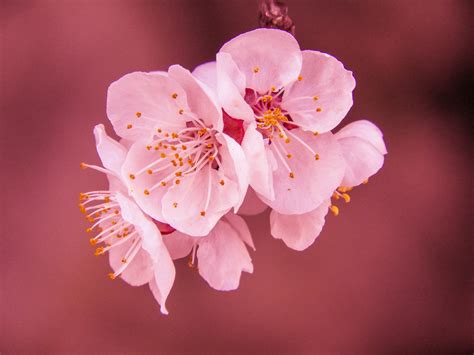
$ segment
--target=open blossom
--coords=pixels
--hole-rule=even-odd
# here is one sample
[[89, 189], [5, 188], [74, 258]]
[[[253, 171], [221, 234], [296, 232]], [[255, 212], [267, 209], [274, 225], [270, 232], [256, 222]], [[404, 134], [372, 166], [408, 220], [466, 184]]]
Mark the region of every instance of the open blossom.
[[94, 130], [98, 152], [104, 167], [97, 166], [81, 163], [82, 168], [91, 168], [106, 174], [110, 183], [109, 190], [95, 191], [80, 194], [80, 208], [92, 225], [87, 231], [96, 235], [90, 239], [90, 244], [97, 247], [95, 255], [109, 254], [109, 261], [113, 271], [108, 275], [112, 279], [120, 277], [128, 283], [134, 286], [148, 284], [157, 301], [161, 306], [161, 313], [168, 314], [165, 303], [174, 282], [175, 270], [173, 262], [163, 241], [160, 231], [155, 223], [146, 216], [128, 195], [127, 189], [121, 178], [121, 167], [128, 151], [121, 144], [108, 137], [102, 125], [97, 125]]
[[356, 84], [351, 72], [347, 71], [339, 61], [329, 55], [315, 51], [301, 51], [295, 38], [284, 31], [268, 29], [258, 29], [239, 36], [226, 43], [217, 54], [216, 63], [198, 67], [194, 72], [197, 77], [215, 89], [225, 112], [232, 118], [242, 120], [247, 128], [242, 143], [250, 168], [250, 184], [262, 200], [276, 211], [283, 214], [302, 214], [314, 209], [330, 197], [343, 178], [345, 164], [340, 145], [330, 131], [343, 119], [352, 105], [352, 92]]
[[234, 290], [239, 286], [241, 273], [244, 271], [249, 273], [253, 273], [253, 265], [249, 254], [245, 244], [255, 250], [252, 238], [249, 230], [244, 220], [238, 215], [228, 212], [216, 225], [206, 237], [192, 237], [177, 231], [171, 233], [163, 239], [173, 259], [178, 259], [189, 256], [189, 266], [198, 268], [199, 274], [207, 281], [209, 285], [215, 289], [223, 291]]
[[[352, 123], [341, 129], [335, 136], [342, 149], [346, 165], [344, 176], [340, 186], [333, 192], [332, 199], [337, 200], [344, 200], [347, 204], [350, 200], [349, 191], [368, 180], [373, 175], [379, 171], [384, 162], [384, 156], [387, 152], [383, 139], [382, 133], [372, 122], [361, 120]], [[325, 217], [330, 209], [335, 215], [339, 214], [339, 208], [331, 203], [331, 199], [327, 199], [312, 211], [303, 214], [287, 215], [272, 211], [270, 217], [271, 233], [275, 238], [283, 240], [288, 247], [298, 250], [303, 250], [312, 244], [321, 231], [325, 222]]]
[[249, 177], [247, 162], [241, 146], [224, 132], [222, 109], [216, 102], [211, 89], [194, 78], [188, 70], [176, 65], [169, 68], [168, 73], [143, 73], [139, 72], [128, 74], [111, 85], [109, 89], [107, 109], [108, 115], [117, 133], [123, 138], [133, 142], [121, 172], [125, 179], [133, 197], [141, 208], [149, 215], [159, 221], [167, 223], [182, 232], [192, 236], [206, 236], [220, 219], [233, 207], [236, 211], [242, 203], [247, 190]]

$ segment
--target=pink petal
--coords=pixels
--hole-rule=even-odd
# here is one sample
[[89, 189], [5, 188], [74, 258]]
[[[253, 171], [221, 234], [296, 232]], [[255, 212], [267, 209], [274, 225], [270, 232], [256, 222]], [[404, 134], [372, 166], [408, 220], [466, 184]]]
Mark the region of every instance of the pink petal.
[[226, 53], [217, 53], [217, 92], [219, 96], [219, 100], [225, 112], [234, 118], [243, 120], [247, 122], [254, 122], [254, 113], [248, 104], [244, 101], [246, 80], [244, 74], [239, 69], [233, 60], [230, 54]]
[[[271, 201], [261, 196], [268, 205], [281, 214], [303, 214], [314, 209], [331, 196], [342, 180], [345, 168], [345, 163], [340, 146], [331, 132], [316, 136], [310, 132], [306, 132], [295, 128], [291, 133], [308, 145], [315, 154], [301, 144], [296, 138], [291, 136], [291, 143], [284, 143], [282, 139], [276, 138], [269, 147], [273, 151], [278, 166], [273, 175], [275, 194], [275, 199]], [[288, 170], [282, 163], [283, 158], [293, 173], [295, 178], [291, 178]], [[277, 149], [278, 145], [286, 150], [285, 155], [280, 152], [281, 158], [278, 154]], [[286, 158], [286, 153], [292, 154], [291, 159]], [[314, 158], [316, 153], [319, 159]]]
[[[219, 171], [205, 167], [193, 176], [184, 176], [180, 184], [170, 188], [163, 198], [162, 202], [163, 216], [168, 223], [178, 230], [191, 236], [206, 236], [222, 216], [231, 208], [237, 204], [239, 197], [239, 187], [237, 183], [228, 178], [219, 169]], [[225, 181], [222, 186], [221, 180]]]
[[280, 88], [296, 79], [301, 69], [302, 59], [300, 48], [297, 42], [293, 36], [286, 32], [274, 29], [257, 29], [240, 35], [226, 43], [220, 50], [221, 53], [229, 53], [240, 70], [246, 76], [246, 87], [254, 89], [262, 94], [268, 92], [273, 87]]
[[176, 231], [162, 238], [173, 260], [183, 258], [189, 255], [193, 247], [201, 238], [195, 237], [191, 237], [178, 231]]
[[193, 70], [192, 75], [205, 84], [215, 93], [217, 93], [217, 76], [216, 61], [211, 61], [213, 62], [208, 62], [200, 65]]
[[[140, 286], [149, 282], [154, 276], [153, 262], [149, 254], [144, 249], [140, 250], [127, 267], [120, 275], [120, 276], [124, 281], [133, 286]], [[109, 252], [109, 263], [114, 272], [123, 266], [122, 259], [131, 246], [132, 242], [131, 240], [123, 244], [113, 247]]]
[[247, 129], [242, 142], [242, 146], [248, 162], [250, 170], [250, 184], [255, 191], [269, 200], [273, 200], [275, 198], [273, 186], [272, 166], [267, 155], [262, 134], [256, 130], [256, 126], [253, 122]]
[[231, 117], [224, 111], [223, 113], [223, 117], [224, 127], [223, 132], [232, 138], [238, 143], [241, 144], [245, 133], [244, 125], [244, 121], [239, 119], [235, 119]]
[[203, 85], [192, 75], [190, 71], [178, 65], [173, 65], [168, 69], [169, 76], [179, 82], [186, 92], [188, 105], [192, 113], [196, 114], [199, 118], [203, 120], [206, 125], [219, 131], [223, 130], [222, 112], [221, 108], [217, 102], [217, 98], [210, 88]]
[[277, 239], [282, 239], [287, 246], [295, 250], [301, 251], [312, 245], [315, 240], [319, 235], [324, 225], [327, 212], [330, 204], [330, 200], [326, 200], [322, 204], [312, 211], [303, 214], [295, 215], [290, 215], [280, 214], [273, 210], [270, 215], [271, 235]]
[[[150, 175], [146, 171], [140, 174], [138, 172], [159, 158], [160, 151], [156, 151], [152, 147], [149, 151], [147, 148], [151, 143], [145, 140], [134, 143], [130, 149], [122, 169], [122, 175], [130, 190], [132, 196], [143, 211], [158, 221], [166, 222], [162, 213], [161, 201], [169, 187], [160, 186], [152, 190], [151, 187], [161, 182], [164, 177], [173, 173], [172, 167], [157, 174]], [[144, 190], [148, 190], [150, 194], [146, 195]], [[134, 176], [133, 180], [130, 176]]]
[[208, 236], [199, 240], [199, 246], [197, 251], [198, 265], [200, 275], [208, 282], [210, 286], [218, 290], [226, 291], [235, 289], [239, 286], [240, 278], [242, 271], [253, 273], [253, 267], [250, 256], [246, 248], [244, 243], [235, 230], [226, 222], [220, 221]]
[[107, 135], [103, 124], [99, 124], [94, 127], [94, 132], [96, 143], [97, 151], [104, 167], [109, 170], [116, 174], [117, 178], [121, 176], [121, 169], [122, 165], [125, 160], [127, 153], [127, 149], [122, 145]]
[[150, 286], [156, 299], [161, 306], [161, 313], [168, 314], [165, 305], [166, 299], [173, 285], [175, 276], [175, 270], [174, 265], [157, 227], [149, 218], [144, 215], [137, 205], [128, 198], [118, 193], [116, 197], [121, 209], [121, 214], [124, 220], [134, 225], [139, 234], [142, 239], [142, 247], [144, 251], [148, 252], [152, 262], [154, 271], [153, 286], [150, 282]]
[[[117, 134], [121, 137], [135, 141], [139, 139], [151, 137], [156, 128], [175, 130], [186, 125], [183, 115], [178, 114], [180, 109], [188, 110], [185, 92], [177, 82], [160, 73], [152, 73], [134, 72], [124, 76], [110, 85], [107, 97], [107, 114]], [[173, 98], [173, 94], [177, 94], [177, 98]]]
[[256, 250], [252, 237], [252, 236], [247, 224], [243, 218], [233, 213], [230, 212], [225, 215], [225, 219], [238, 234], [242, 241], [243, 241], [250, 247], [254, 250]]
[[383, 155], [387, 154], [386, 146], [383, 139], [383, 135], [380, 129], [376, 125], [369, 121], [365, 120], [360, 120], [351, 123], [347, 125], [340, 130], [335, 135], [338, 140], [349, 137], [357, 137], [371, 144]]
[[242, 147], [234, 140], [224, 133], [220, 133], [215, 136], [217, 140], [221, 145], [219, 150], [222, 166], [221, 165], [222, 173], [224, 174], [230, 179], [238, 184], [239, 197], [233, 211], [237, 211], [240, 207], [246, 194], [249, 184], [249, 167]]
[[327, 132], [338, 125], [347, 114], [352, 105], [352, 92], [355, 87], [355, 81], [351, 72], [345, 69], [342, 63], [333, 57], [327, 54], [315, 51], [303, 51], [303, 64], [300, 76], [301, 80], [296, 81], [285, 91], [281, 107], [288, 111], [294, 122], [298, 123], [306, 130], [317, 131], [321, 133]]
[[243, 203], [238, 212], [239, 214], [244, 215], [256, 215], [261, 213], [265, 211], [268, 207], [257, 195], [253, 188], [249, 187]]

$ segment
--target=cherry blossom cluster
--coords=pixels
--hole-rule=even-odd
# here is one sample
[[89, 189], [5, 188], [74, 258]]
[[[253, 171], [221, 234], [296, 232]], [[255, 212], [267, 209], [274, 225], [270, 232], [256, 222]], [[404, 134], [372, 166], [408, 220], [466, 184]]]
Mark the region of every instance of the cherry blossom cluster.
[[255, 249], [250, 230], [241, 215], [259, 214], [269, 207], [271, 234], [292, 249], [303, 250], [310, 246], [322, 230], [328, 210], [338, 216], [337, 200], [349, 202], [349, 191], [366, 181], [382, 167], [386, 150], [381, 131], [371, 122], [364, 120], [351, 123], [335, 133], [331, 132], [345, 117], [353, 103], [352, 94], [356, 84], [353, 75], [335, 58], [327, 54], [310, 50], [302, 51], [294, 37], [286, 32], [274, 29], [257, 29], [230, 40], [217, 53], [216, 60], [199, 66], [192, 72], [175, 64], [165, 72], [135, 72], [126, 75], [110, 85], [107, 98], [107, 115], [120, 140], [108, 136], [102, 124], [93, 128], [101, 166], [82, 163], [82, 168], [92, 168], [106, 174], [109, 185], [108, 189], [81, 193], [79, 207], [91, 224], [87, 231], [91, 233], [90, 244], [96, 247], [95, 255], [108, 253], [111, 269], [110, 279], [121, 278], [132, 286], [148, 284], [163, 313], [168, 313], [165, 304], [175, 279], [174, 259], [188, 258], [190, 267], [195, 268], [211, 287], [218, 290], [237, 289], [243, 271], [253, 273], [253, 265], [247, 248]]

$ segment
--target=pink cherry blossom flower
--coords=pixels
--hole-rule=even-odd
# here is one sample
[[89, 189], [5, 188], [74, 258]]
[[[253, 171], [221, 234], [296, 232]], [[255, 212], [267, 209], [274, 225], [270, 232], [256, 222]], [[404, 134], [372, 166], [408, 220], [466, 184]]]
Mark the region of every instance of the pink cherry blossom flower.
[[[373, 175], [379, 171], [384, 162], [384, 156], [387, 152], [383, 139], [382, 132], [371, 122], [363, 120], [354, 122], [341, 129], [335, 136], [342, 149], [346, 165], [344, 176], [340, 186], [334, 191], [332, 198], [336, 200], [342, 199], [346, 202], [350, 201], [349, 191], [354, 187], [366, 182]], [[274, 210], [270, 214], [271, 234], [278, 239], [282, 239], [287, 246], [296, 250], [304, 250], [312, 244], [320, 233], [324, 225], [326, 215], [330, 209], [335, 215], [339, 215], [339, 208], [331, 203], [331, 199], [327, 199], [312, 211], [303, 214], [289, 215], [281, 214]]]
[[219, 52], [215, 63], [208, 63], [197, 68], [194, 72], [197, 77], [215, 90], [226, 114], [233, 118], [242, 120], [246, 128], [242, 146], [250, 166], [250, 184], [262, 200], [280, 214], [302, 214], [313, 210], [330, 197], [341, 181], [344, 173], [345, 165], [340, 147], [330, 130], [340, 123], [352, 105], [352, 92], [356, 84], [351, 72], [347, 71], [339, 61], [329, 55], [315, 51], [301, 51], [294, 37], [283, 31], [271, 29], [258, 29], [239, 36], [226, 43]]
[[[122, 176], [126, 177], [128, 187], [137, 204], [149, 215], [159, 221], [167, 223], [184, 233], [194, 236], [205, 236], [211, 231], [221, 217], [231, 209], [237, 210], [242, 203], [247, 190], [249, 177], [247, 161], [240, 145], [224, 132], [222, 110], [216, 102], [211, 89], [199, 81], [188, 70], [176, 65], [169, 68], [168, 73], [133, 73], [126, 75], [110, 86], [108, 94], [107, 113], [116, 131], [122, 137], [133, 142], [122, 169]], [[234, 130], [238, 132], [238, 124]]]
[[104, 167], [97, 166], [81, 163], [82, 168], [91, 168], [106, 174], [109, 181], [109, 190], [93, 191], [80, 194], [80, 208], [92, 225], [87, 231], [98, 233], [90, 239], [91, 245], [103, 245], [96, 248], [95, 255], [101, 255], [108, 252], [110, 264], [114, 272], [108, 274], [111, 279], [119, 277], [131, 285], [140, 286], [148, 283], [153, 295], [161, 306], [161, 313], [168, 314], [165, 303], [174, 282], [175, 270], [173, 262], [163, 241], [160, 231], [155, 223], [148, 218], [128, 195], [127, 190], [121, 178], [121, 167], [125, 159], [127, 152], [126, 148], [108, 136], [105, 131], [103, 125], [97, 125], [94, 130], [96, 140], [97, 150]]
[[245, 244], [255, 250], [252, 238], [249, 230], [244, 220], [238, 215], [228, 212], [216, 225], [206, 237], [193, 237], [176, 231], [166, 236], [164, 241], [173, 259], [179, 259], [190, 255], [189, 265], [192, 267], [197, 267], [201, 276], [207, 281], [209, 285], [215, 289], [225, 291], [237, 289], [239, 284], [242, 271], [253, 273], [253, 265], [249, 254]]

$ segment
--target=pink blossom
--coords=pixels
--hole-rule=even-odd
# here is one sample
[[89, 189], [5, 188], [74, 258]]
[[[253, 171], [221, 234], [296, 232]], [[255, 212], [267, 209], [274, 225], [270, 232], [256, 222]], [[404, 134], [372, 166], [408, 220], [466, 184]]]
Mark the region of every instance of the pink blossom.
[[179, 259], [190, 255], [189, 265], [192, 267], [197, 267], [201, 276], [207, 281], [210, 286], [218, 290], [226, 291], [238, 288], [242, 271], [253, 273], [253, 265], [245, 244], [255, 249], [250, 232], [245, 222], [241, 217], [230, 212], [223, 217], [216, 225], [206, 237], [193, 237], [176, 231], [166, 236], [164, 241], [173, 259]]
[[[341, 185], [333, 192], [332, 199], [337, 200], [343, 200], [347, 203], [351, 200], [348, 193], [354, 187], [366, 182], [368, 178], [377, 173], [383, 165], [385, 153], [387, 155], [382, 133], [374, 124], [368, 121], [363, 120], [352, 123], [341, 129], [335, 136], [342, 149], [346, 165], [344, 176]], [[296, 250], [303, 250], [310, 246], [318, 236], [324, 225], [326, 215], [330, 209], [335, 215], [339, 215], [339, 208], [331, 203], [331, 199], [327, 199], [312, 211], [303, 214], [289, 215], [281, 214], [276, 211], [272, 211], [270, 216], [271, 232], [275, 238], [282, 239], [287, 246]]]
[[94, 129], [98, 154], [104, 167], [97, 166], [81, 163], [82, 168], [91, 168], [106, 174], [109, 181], [109, 190], [95, 191], [80, 194], [80, 208], [92, 225], [87, 231], [98, 233], [89, 240], [91, 245], [103, 245], [96, 248], [95, 255], [101, 255], [108, 252], [110, 265], [114, 271], [108, 275], [112, 279], [120, 277], [132, 286], [140, 286], [148, 283], [151, 290], [157, 301], [161, 306], [161, 313], [168, 314], [165, 303], [174, 282], [175, 270], [173, 262], [163, 241], [160, 231], [152, 220], [146, 216], [128, 195], [126, 187], [121, 177], [121, 167], [126, 157], [127, 151], [125, 147], [108, 136], [105, 131], [103, 125], [98, 125]]
[[[242, 147], [224, 131], [222, 110], [213, 94], [212, 89], [193, 77], [190, 72], [178, 65], [169, 68], [168, 73], [130, 73], [109, 86], [107, 112], [116, 132], [122, 137], [133, 142], [121, 172], [137, 204], [148, 214], [156, 220], [167, 223], [184, 233], [194, 236], [205, 236], [212, 230], [220, 218], [232, 208], [236, 211], [242, 203], [248, 186], [249, 175], [247, 162]], [[237, 135], [240, 129], [237, 124], [232, 130]]]
[[215, 64], [209, 63], [197, 68], [194, 72], [199, 79], [215, 89], [224, 110], [231, 118], [243, 120], [246, 130], [242, 142], [242, 146], [250, 166], [250, 184], [264, 202], [280, 214], [300, 214], [312, 211], [328, 199], [341, 182], [346, 167], [341, 148], [330, 130], [340, 123], [352, 105], [352, 92], [356, 84], [351, 72], [347, 71], [339, 61], [329, 55], [315, 51], [301, 51], [294, 37], [283, 31], [271, 29], [259, 29], [243, 34], [226, 43], [219, 52]]

